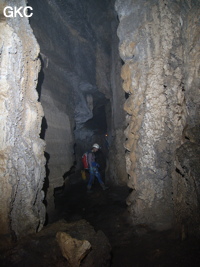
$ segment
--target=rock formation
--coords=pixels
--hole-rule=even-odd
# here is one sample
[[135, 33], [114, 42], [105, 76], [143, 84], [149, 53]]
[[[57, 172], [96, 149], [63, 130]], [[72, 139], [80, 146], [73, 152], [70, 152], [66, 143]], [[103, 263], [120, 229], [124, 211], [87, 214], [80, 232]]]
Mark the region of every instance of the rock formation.
[[43, 202], [47, 203], [48, 223], [54, 218], [54, 191], [63, 184], [73, 170], [81, 170], [81, 156], [95, 141], [102, 146], [102, 166], [106, 168], [104, 180], [112, 184], [127, 184], [131, 191], [127, 201], [131, 222], [135, 225], [147, 225], [153, 229], [162, 230], [176, 226], [184, 232], [199, 232], [199, 208], [200, 204], [199, 179], [199, 123], [200, 115], [199, 110], [200, 102], [199, 83], [199, 25], [200, 3], [195, 0], [174, 1], [168, 0], [159, 1], [149, 0], [112, 0], [83, 1], [77, 0], [29, 0], [28, 4], [33, 7], [33, 15], [28, 22], [28, 17], [5, 18], [2, 11], [6, 5], [25, 7], [25, 0], [2, 0], [0, 4], [0, 20], [1, 108], [0, 161], [1, 167], [0, 200], [1, 234], [11, 234], [21, 236], [40, 230], [45, 222], [45, 208]]
[[[45, 208], [43, 203], [44, 195], [42, 190], [45, 173], [45, 161], [44, 154], [45, 142], [39, 138], [41, 127], [41, 122], [43, 114], [43, 110], [41, 105], [38, 101], [38, 95], [36, 90], [38, 74], [40, 70], [39, 47], [31, 29], [27, 18], [4, 18], [2, 11], [7, 2], [1, 5], [0, 38], [0, 43], [1, 89], [0, 95], [1, 103], [1, 116], [0, 123], [1, 127], [0, 136], [0, 164], [1, 168], [0, 199], [0, 215], [1, 225], [0, 234], [7, 236], [12, 233], [18, 236], [22, 236], [31, 233], [35, 232], [41, 229], [45, 220]], [[21, 0], [15, 6], [25, 6], [25, 1]]]
[[75, 238], [73, 238], [68, 234], [64, 232], [59, 232], [56, 234], [56, 238], [58, 242], [61, 249], [63, 255], [68, 261], [70, 265], [70, 266], [79, 267], [83, 258], [86, 256], [91, 248], [91, 244], [86, 240], [79, 240]]
[[[199, 171], [196, 158], [199, 153], [193, 139], [184, 134], [186, 128], [194, 134], [197, 139], [199, 126], [199, 79], [198, 75], [199, 65], [199, 46], [197, 42], [199, 31], [197, 24], [199, 15], [199, 1], [125, 1], [117, 0], [115, 6], [120, 21], [118, 29], [118, 34], [120, 41], [119, 49], [121, 58], [124, 62], [121, 73], [123, 81], [123, 88], [128, 95], [124, 108], [127, 113], [126, 117], [127, 127], [125, 131], [126, 139], [125, 145], [126, 151], [126, 166], [129, 177], [128, 186], [133, 189], [127, 202], [134, 224], [146, 224], [157, 229], [166, 229], [172, 226], [176, 218], [180, 225], [185, 218], [192, 215], [199, 219], [197, 204], [199, 197], [197, 190]], [[186, 202], [181, 200], [190, 198], [188, 186], [194, 190], [191, 201]], [[190, 139], [190, 145], [186, 140]], [[189, 156], [187, 151], [191, 151]]]

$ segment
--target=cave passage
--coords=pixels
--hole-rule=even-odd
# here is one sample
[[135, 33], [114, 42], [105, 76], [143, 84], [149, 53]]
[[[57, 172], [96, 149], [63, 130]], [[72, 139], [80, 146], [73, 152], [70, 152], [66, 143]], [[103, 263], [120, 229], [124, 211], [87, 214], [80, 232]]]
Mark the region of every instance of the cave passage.
[[[51, 190], [47, 189], [47, 211], [50, 217], [48, 222], [55, 223], [62, 219], [72, 223], [83, 219], [89, 221], [96, 231], [102, 230], [108, 238], [112, 248], [111, 266], [132, 266], [133, 262], [138, 266], [153, 266], [162, 262], [166, 266], [174, 266], [174, 262], [178, 262], [182, 266], [186, 266], [191, 263], [189, 256], [196, 258], [190, 251], [184, 250], [183, 245], [178, 241], [173, 239], [174, 233], [169, 230], [159, 233], [150, 230], [149, 226], [141, 221], [136, 228], [132, 226], [130, 215], [127, 210], [127, 205], [130, 194], [134, 194], [134, 186], [127, 187], [128, 179], [125, 164], [125, 150], [127, 155], [130, 151], [128, 144], [124, 147], [125, 139], [128, 143], [130, 139], [125, 137], [124, 130], [127, 125], [123, 108], [125, 101], [130, 101], [132, 93], [125, 88], [125, 94], [123, 93], [121, 79], [119, 73], [124, 62], [120, 59], [118, 49], [119, 41], [116, 34], [119, 21], [114, 10], [114, 1], [102, 1], [61, 1], [57, 3], [52, 1], [50, 6], [46, 1], [29, 1], [34, 8], [36, 14], [30, 21], [32, 28], [41, 48], [42, 69], [40, 73], [38, 89], [44, 110], [45, 119], [43, 125], [47, 134], [43, 137], [47, 144], [49, 176], [49, 189], [53, 183], [54, 210], [49, 206], [52, 201], [50, 194]], [[84, 179], [81, 173], [82, 168], [80, 159], [82, 154], [90, 149], [93, 143], [98, 143], [102, 148], [97, 154], [97, 161], [101, 166], [100, 171], [103, 181], [110, 186], [104, 193], [96, 180], [92, 187], [92, 194], [87, 194], [87, 185], [89, 174]], [[68, 149], [73, 145], [74, 159], [70, 153], [61, 153], [57, 151], [63, 147]], [[164, 225], [168, 223], [167, 214], [164, 207], [162, 207], [165, 220]], [[131, 109], [125, 105], [125, 109], [128, 114], [132, 113]], [[58, 134], [64, 128], [68, 135]], [[54, 179], [60, 175], [63, 179], [57, 179], [57, 187]], [[50, 114], [57, 112], [52, 121]], [[143, 109], [136, 116], [140, 117]], [[62, 155], [65, 162], [60, 162]]]
[[[0, 160], [1, 177], [0, 190], [0, 253], [0, 266], [71, 266], [94, 267], [111, 266], [115, 267], [172, 266], [200, 266], [200, 203], [200, 125], [199, 32], [200, 2], [195, 0], [175, 1], [133, 0], [41, 0], [16, 1], [4, 0], [0, 5], [0, 46], [1, 86], [0, 99], [1, 103]], [[102, 148], [96, 153], [96, 160], [100, 165], [99, 170], [103, 181], [109, 188], [102, 188], [96, 178], [92, 186], [92, 192], [86, 191], [90, 173], [82, 167], [81, 158], [83, 153], [91, 149], [95, 142]], [[5, 17], [3, 11], [5, 4], [20, 8], [30, 5], [34, 14], [29, 19], [25, 16]]]
[[[46, 142], [45, 154], [46, 158], [46, 174], [44, 191], [48, 222], [54, 221], [54, 197], [55, 193], [66, 186], [70, 176], [76, 174], [81, 176], [80, 171], [82, 170], [81, 155], [92, 148], [93, 143], [98, 143], [102, 149], [96, 154], [97, 160], [101, 167], [101, 174], [105, 183], [126, 185], [127, 176], [125, 165], [125, 150], [123, 146], [125, 123], [125, 114], [123, 107], [125, 99], [120, 76], [116, 74], [120, 69], [122, 64], [118, 50], [118, 38], [116, 34], [118, 19], [114, 7], [114, 1], [73, 1], [49, 1], [28, 1], [34, 10], [34, 15], [30, 19], [30, 24], [40, 47], [40, 54], [41, 68], [38, 79], [37, 89], [44, 112], [40, 137]], [[117, 156], [114, 161], [113, 156]]]

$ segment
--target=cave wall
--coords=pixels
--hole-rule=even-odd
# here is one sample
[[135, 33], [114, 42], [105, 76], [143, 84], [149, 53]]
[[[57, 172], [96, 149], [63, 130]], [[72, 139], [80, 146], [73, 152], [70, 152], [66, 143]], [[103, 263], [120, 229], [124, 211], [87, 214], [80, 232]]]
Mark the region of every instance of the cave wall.
[[107, 111], [108, 137], [107, 136], [108, 141], [109, 151], [108, 155], [107, 168], [106, 176], [109, 177], [109, 181], [115, 184], [123, 185], [127, 184], [128, 175], [126, 172], [125, 149], [124, 146], [125, 138], [124, 131], [126, 126], [125, 117], [125, 112], [123, 108], [125, 101], [125, 93], [122, 88], [122, 80], [120, 74], [122, 65], [122, 61], [119, 55], [118, 47], [119, 41], [117, 34], [118, 21], [116, 12], [114, 12], [114, 2], [113, 5], [113, 10], [111, 13], [111, 27], [112, 31], [111, 52], [111, 63], [110, 84], [112, 93], [110, 98], [111, 108]]
[[189, 12], [183, 10], [185, 17], [183, 25], [183, 34], [184, 42], [183, 46], [184, 52], [183, 51], [184, 71], [184, 86], [185, 100], [188, 114], [185, 127], [182, 134], [183, 142], [176, 150], [175, 155], [175, 166], [176, 168], [172, 175], [173, 179], [174, 207], [175, 207], [176, 221], [178, 227], [188, 235], [192, 234], [199, 235], [200, 231], [199, 225], [200, 219], [200, 164], [199, 166], [200, 158], [200, 77], [199, 71], [200, 67], [200, 48], [199, 44], [200, 28], [199, 24], [200, 12], [200, 3], [193, 1], [188, 3]]
[[[41, 48], [41, 53], [27, 18], [18, 17], [5, 19], [2, 14], [3, 5], [1, 5], [0, 26], [1, 62], [1, 121], [0, 147], [1, 184], [0, 209], [1, 227], [0, 234], [6, 235], [12, 232], [16, 235], [20, 236], [40, 230], [45, 222], [45, 214], [43, 185], [45, 174], [44, 148], [46, 153], [46, 183], [48, 208], [50, 212], [54, 209], [53, 200], [53, 192], [55, 188], [63, 185], [64, 176], [74, 164], [74, 143], [79, 146], [77, 160], [83, 151], [95, 141], [104, 142], [103, 133], [97, 133], [85, 123], [93, 117], [94, 107], [99, 108], [104, 105], [107, 115], [109, 150], [109, 162], [108, 179], [116, 184], [127, 183], [132, 190], [127, 202], [133, 223], [148, 225], [155, 229], [167, 229], [175, 223], [190, 232], [199, 231], [200, 177], [199, 161], [200, 157], [199, 140], [199, 105], [200, 101], [199, 86], [199, 19], [200, 9], [198, 1], [158, 1], [117, 0], [115, 6], [120, 23], [118, 29], [120, 59], [117, 51], [118, 39], [114, 33], [117, 27], [116, 16], [111, 12], [113, 2], [91, 1], [32, 1], [28, 2], [34, 9], [34, 14], [30, 22]], [[10, 5], [25, 6], [25, 1], [21, 0], [16, 3], [10, 0], [4, 3]], [[123, 106], [126, 114], [121, 110], [126, 96], [127, 100]], [[42, 103], [44, 110], [38, 101], [38, 96]], [[123, 86], [119, 77], [120, 69]], [[37, 86], [38, 74], [42, 66]], [[121, 70], [121, 58], [124, 64]], [[39, 138], [39, 133], [45, 141]], [[41, 61], [38, 59], [39, 51]], [[125, 136], [123, 132], [126, 125]], [[41, 131], [41, 123], [44, 114]]]
[[74, 55], [69, 52], [73, 46], [75, 51], [79, 48], [79, 39], [76, 31], [72, 29], [68, 23], [64, 13], [65, 3], [61, 1], [58, 3], [55, 1], [28, 1], [33, 8], [34, 14], [30, 20], [30, 24], [37, 39], [40, 46], [40, 55], [42, 63], [42, 68], [39, 77], [39, 81], [37, 89], [40, 95], [40, 99], [44, 110], [44, 116], [42, 127], [42, 137], [46, 143], [45, 155], [47, 160], [46, 171], [45, 189], [48, 218], [49, 223], [53, 218], [55, 209], [54, 204], [54, 192], [55, 188], [63, 186], [66, 175], [74, 164], [74, 137], [73, 130], [75, 125], [74, 118], [74, 81], [76, 81], [78, 76], [75, 72], [73, 65], [77, 65], [75, 62]]
[[20, 0], [17, 4], [13, 1], [2, 1], [0, 7], [0, 65], [1, 69], [0, 90], [1, 111], [0, 112], [0, 170], [1, 181], [0, 184], [0, 234], [8, 237], [11, 233], [17, 236], [21, 236], [36, 232], [42, 228], [45, 220], [45, 207], [43, 203], [44, 193], [42, 190], [45, 173], [45, 164], [44, 151], [45, 145], [44, 141], [40, 139], [39, 135], [41, 128], [41, 122], [43, 114], [43, 110], [41, 105], [38, 101], [38, 95], [36, 89], [38, 74], [40, 67], [40, 60], [38, 59], [39, 47], [26, 17], [5, 18], [3, 14], [3, 8], [7, 5], [20, 7], [26, 5], [24, 0]]
[[[199, 222], [199, 203], [199, 194], [197, 189], [199, 173], [197, 165], [199, 154], [198, 142], [194, 143], [192, 138], [182, 136], [186, 126], [194, 130], [193, 135], [198, 136], [199, 118], [199, 45], [197, 41], [199, 33], [198, 23], [199, 15], [199, 1], [139, 1], [135, 0], [125, 1], [117, 0], [115, 6], [119, 19], [118, 35], [120, 40], [119, 51], [124, 64], [121, 71], [121, 76], [123, 80], [123, 89], [129, 96], [125, 103], [124, 108], [127, 114], [126, 119], [127, 127], [125, 131], [126, 140], [125, 144], [126, 152], [126, 167], [129, 178], [128, 185], [132, 190], [127, 200], [128, 208], [134, 224], [145, 224], [157, 229], [166, 229], [172, 226], [175, 221], [180, 223], [185, 215], [196, 217]], [[189, 196], [190, 188], [194, 192], [193, 196]]]

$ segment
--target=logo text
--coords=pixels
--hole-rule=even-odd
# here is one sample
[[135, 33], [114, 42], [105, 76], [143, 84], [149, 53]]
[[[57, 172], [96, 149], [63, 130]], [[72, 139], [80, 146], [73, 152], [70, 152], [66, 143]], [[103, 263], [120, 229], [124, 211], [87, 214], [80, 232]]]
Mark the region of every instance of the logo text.
[[[31, 17], [33, 14], [34, 13], [30, 11], [33, 11], [33, 8], [30, 6], [22, 7], [22, 6], [18, 8], [16, 7], [6, 6], [3, 11], [4, 16], [7, 17], [18, 17], [16, 16], [25, 17]], [[28, 11], [29, 9], [29, 13]]]

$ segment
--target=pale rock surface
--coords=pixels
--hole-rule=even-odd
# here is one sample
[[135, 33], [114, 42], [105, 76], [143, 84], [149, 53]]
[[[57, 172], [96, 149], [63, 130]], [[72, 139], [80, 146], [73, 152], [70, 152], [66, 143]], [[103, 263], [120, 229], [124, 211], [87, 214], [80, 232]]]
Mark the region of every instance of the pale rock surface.
[[[177, 203], [181, 203], [181, 210], [188, 210], [187, 205], [182, 203], [177, 194], [182, 195], [182, 199], [188, 194], [179, 187], [179, 182], [176, 173], [177, 164], [176, 153], [184, 142], [183, 133], [186, 125], [199, 126], [199, 120], [199, 62], [199, 30], [198, 21], [200, 10], [198, 1], [146, 1], [126, 1], [116, 0], [115, 7], [120, 21], [118, 29], [118, 35], [120, 40], [119, 49], [120, 55], [124, 63], [121, 73], [124, 91], [129, 95], [125, 103], [124, 108], [127, 114], [126, 118], [127, 126], [125, 132], [126, 140], [124, 145], [126, 150], [126, 168], [129, 176], [128, 185], [132, 190], [127, 202], [133, 224], [145, 224], [155, 229], [162, 230], [170, 228], [177, 219], [181, 223], [180, 210], [177, 214]], [[200, 193], [192, 196], [195, 207]], [[186, 145], [184, 145], [186, 156], [187, 152]], [[190, 207], [193, 211], [198, 209]], [[183, 186], [187, 188], [187, 183]]]
[[64, 232], [59, 232], [56, 234], [56, 238], [58, 242], [62, 252], [62, 254], [68, 261], [70, 266], [73, 267], [79, 267], [82, 259], [86, 256], [91, 248], [91, 244], [86, 240], [79, 240], [75, 238], [73, 238], [68, 234]]
[[[40, 139], [39, 135], [41, 128], [41, 122], [43, 115], [43, 110], [41, 105], [38, 101], [38, 95], [36, 89], [38, 74], [40, 70], [39, 47], [26, 17], [10, 18], [6, 19], [2, 13], [2, 9], [3, 5], [1, 5], [0, 12], [1, 19], [0, 24], [0, 65], [1, 71], [0, 88], [0, 103], [1, 107], [0, 116], [0, 177], [1, 181], [0, 186], [0, 234], [10, 237], [11, 233], [15, 236], [21, 236], [41, 230], [45, 220], [45, 207], [43, 203], [44, 193], [42, 189], [45, 175], [45, 160], [44, 156], [45, 142]], [[18, 7], [27, 5], [24, 0], [21, 0], [14, 4]], [[5, 5], [9, 3], [6, 0]]]

